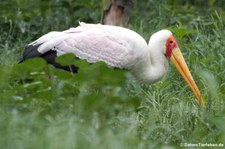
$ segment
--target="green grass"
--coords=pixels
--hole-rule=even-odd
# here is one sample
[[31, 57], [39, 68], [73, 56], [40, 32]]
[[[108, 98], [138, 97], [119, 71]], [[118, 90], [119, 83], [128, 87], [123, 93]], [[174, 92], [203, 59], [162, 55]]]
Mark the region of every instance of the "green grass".
[[48, 149], [69, 149], [73, 148], [82, 149], [94, 148], [99, 149], [132, 149], [167, 148], [182, 148], [181, 143], [225, 143], [225, 128], [224, 124], [225, 116], [225, 73], [224, 69], [225, 63], [225, 43], [224, 39], [225, 33], [225, 17], [224, 4], [219, 1], [197, 1], [193, 4], [180, 0], [157, 1], [145, 0], [139, 2], [135, 1], [128, 27], [140, 33], [147, 41], [152, 33], [163, 28], [170, 28], [176, 36], [187, 63], [206, 102], [206, 109], [199, 108], [194, 96], [179, 74], [172, 65], [166, 77], [161, 81], [152, 85], [140, 84], [126, 71], [108, 68], [102, 63], [90, 65], [83, 61], [79, 62], [71, 60], [71, 55], [66, 55], [58, 59], [62, 63], [75, 63], [83, 68], [77, 76], [48, 66], [42, 59], [33, 59], [19, 65], [15, 64], [26, 44], [51, 30], [61, 30], [77, 25], [79, 20], [91, 23], [98, 23], [101, 17], [102, 4], [96, 1], [90, 1], [79, 0], [75, 2], [69, 0], [45, 2], [38, 0], [34, 3], [23, 0], [1, 1], [0, 20], [0, 100], [0, 148], [9, 149], [39, 148]]

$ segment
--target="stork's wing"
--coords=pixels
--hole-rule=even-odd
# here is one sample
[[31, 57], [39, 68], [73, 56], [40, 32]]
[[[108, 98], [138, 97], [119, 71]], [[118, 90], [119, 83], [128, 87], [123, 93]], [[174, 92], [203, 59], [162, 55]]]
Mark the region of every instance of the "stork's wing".
[[138, 38], [147, 45], [142, 37], [136, 33], [130, 30], [120, 27], [111, 26], [80, 23], [80, 26], [61, 32], [51, 32], [41, 37], [37, 40], [29, 44], [24, 53], [22, 60], [29, 58], [43, 55], [51, 51], [56, 52], [57, 55], [61, 55], [67, 53], [74, 53], [78, 58], [82, 59], [86, 59], [89, 63], [93, 63], [99, 61], [103, 61], [110, 66], [113, 67], [123, 68], [130, 69], [131, 61], [135, 58], [135, 54], [134, 49], [136, 45], [134, 38]]

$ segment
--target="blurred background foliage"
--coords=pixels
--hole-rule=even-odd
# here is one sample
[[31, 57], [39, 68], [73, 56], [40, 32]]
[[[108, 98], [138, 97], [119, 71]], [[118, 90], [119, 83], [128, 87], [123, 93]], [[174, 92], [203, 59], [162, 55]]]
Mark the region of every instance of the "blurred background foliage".
[[224, 39], [225, 33], [225, 0], [140, 0], [134, 0], [134, 5], [131, 11], [128, 27], [138, 32], [148, 41], [151, 34], [156, 31], [165, 28], [172, 30], [176, 36], [188, 65], [207, 103], [205, 109], [199, 109], [193, 95], [188, 87], [172, 66], [164, 80], [152, 85], [138, 83], [130, 74], [123, 70], [109, 69], [103, 62], [90, 65], [85, 61], [74, 60], [72, 55], [65, 55], [57, 59], [61, 64], [75, 64], [82, 68], [77, 75], [55, 69], [40, 58], [29, 60], [19, 65], [15, 63], [22, 53], [25, 45], [52, 30], [64, 30], [78, 25], [80, 21], [91, 23], [100, 23], [103, 10], [107, 4], [108, 0], [51, 0], [47, 1], [41, 0], [1, 0], [0, 7], [0, 117], [0, 148], [99, 148], [116, 148], [120, 149], [129, 148], [183, 148], [180, 143], [225, 143], [224, 111], [225, 87], [225, 73], [224, 69], [225, 63], [225, 43]]
[[[62, 30], [66, 29], [70, 27], [77, 26], [79, 21], [94, 23], [100, 23], [103, 8], [107, 5], [108, 0], [104, 0], [100, 1], [96, 0], [92, 0], [89, 2], [81, 0], [51, 0], [47, 1], [39, 0], [33, 2], [29, 0], [1, 0], [0, 21], [1, 21], [0, 28], [2, 33], [12, 35], [13, 38], [17, 37], [19, 38], [30, 35], [34, 38], [36, 38], [43, 34], [52, 30]], [[151, 0], [142, 0], [141, 2], [134, 0], [134, 5], [130, 21], [132, 25], [135, 22], [139, 24], [139, 19], [143, 20], [147, 23], [152, 23], [152, 21], [157, 21], [159, 26], [162, 23], [166, 27], [177, 24], [177, 21], [187, 24], [195, 26], [206, 14], [210, 14], [215, 11], [219, 12], [223, 12], [225, 5], [223, 1], [217, 0], [192, 0], [188, 1], [180, 0], [161, 0], [157, 1]], [[131, 19], [138, 15], [146, 18], [144, 19], [141, 17], [133, 19]], [[3, 32], [7, 30], [8, 32]]]

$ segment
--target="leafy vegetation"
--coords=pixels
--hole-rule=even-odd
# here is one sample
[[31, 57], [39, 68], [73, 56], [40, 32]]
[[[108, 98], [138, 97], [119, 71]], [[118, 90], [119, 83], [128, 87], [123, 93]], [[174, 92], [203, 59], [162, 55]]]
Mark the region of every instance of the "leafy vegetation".
[[189, 1], [179, 0], [157, 1], [149, 0], [135, 1], [128, 26], [142, 35], [147, 41], [152, 33], [160, 29], [165, 28], [172, 30], [180, 43], [180, 47], [206, 102], [206, 109], [200, 109], [190, 89], [172, 66], [166, 77], [161, 81], [153, 85], [143, 84], [136, 81], [130, 74], [123, 70], [111, 69], [101, 62], [90, 65], [85, 61], [77, 61], [70, 54], [57, 58], [61, 64], [75, 64], [80, 67], [78, 75], [55, 69], [40, 58], [31, 59], [21, 64], [16, 63], [26, 44], [51, 30], [62, 30], [77, 25], [79, 20], [91, 23], [98, 23], [101, 18], [101, 11], [105, 2], [80, 0], [56, 0], [44, 1], [38, 0], [34, 2], [27, 0], [3, 0], [0, 4], [1, 8], [0, 13], [0, 88], [0, 148], [15, 148], [19, 149], [30, 148], [44, 148], [49, 149], [66, 148], [96, 148], [100, 149], [111, 148], [123, 149], [152, 148], [185, 148], [184, 143], [206, 143], [225, 144], [224, 108], [225, 90], [225, 73], [224, 69], [225, 63], [225, 45], [224, 36], [225, 19], [224, 2], [217, 0], [195, 0]]

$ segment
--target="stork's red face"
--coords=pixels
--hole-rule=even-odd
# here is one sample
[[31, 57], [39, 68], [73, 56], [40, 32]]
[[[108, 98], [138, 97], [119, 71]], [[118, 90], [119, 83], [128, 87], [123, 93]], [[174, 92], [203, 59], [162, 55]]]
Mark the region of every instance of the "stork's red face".
[[172, 36], [169, 36], [168, 40], [167, 38], [166, 47], [166, 51], [165, 56], [168, 58], [170, 58], [172, 54], [172, 50], [179, 47], [178, 46], [178, 45], [175, 38], [173, 37], [175, 36], [170, 35]]
[[201, 94], [190, 72], [185, 61], [181, 52], [178, 46], [176, 39], [171, 35], [167, 40], [166, 45], [166, 51], [165, 56], [173, 62], [180, 73], [188, 84], [195, 95], [198, 101], [201, 106], [204, 106], [204, 102], [202, 98]]

